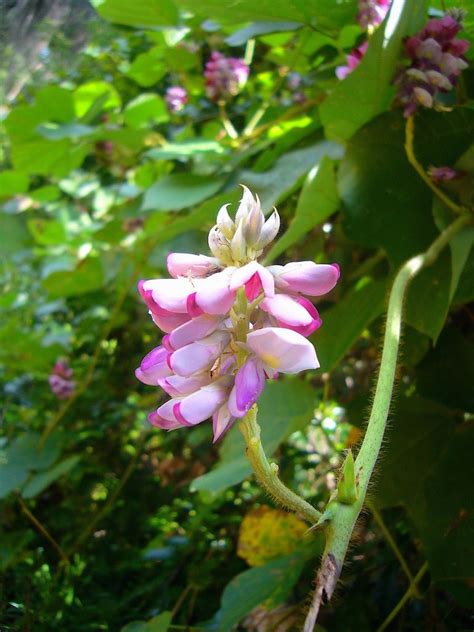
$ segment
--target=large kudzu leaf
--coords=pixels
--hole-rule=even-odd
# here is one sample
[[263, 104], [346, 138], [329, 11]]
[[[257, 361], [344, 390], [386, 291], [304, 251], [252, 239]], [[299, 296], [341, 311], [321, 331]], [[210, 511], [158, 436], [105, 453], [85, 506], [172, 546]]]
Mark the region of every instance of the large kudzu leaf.
[[149, 188], [145, 193], [142, 206], [143, 210], [176, 211], [193, 206], [216, 194], [223, 184], [222, 180], [218, 178], [210, 178], [189, 173], [172, 174], [163, 178]]
[[258, 194], [262, 204], [262, 208], [264, 212], [270, 211], [275, 204], [282, 201], [294, 190], [298, 187], [300, 179], [325, 156], [332, 158], [339, 158], [342, 153], [342, 147], [338, 144], [326, 141], [321, 141], [316, 144], [306, 148], [292, 151], [285, 154], [278, 159], [271, 169], [260, 173], [256, 173], [249, 170], [242, 171], [239, 176], [239, 180], [253, 191]]
[[73, 269], [67, 270], [60, 270], [53, 272], [44, 278], [42, 282], [45, 289], [54, 297], [61, 297], [74, 296], [87, 293], [101, 288], [104, 282], [104, 272], [100, 258], [90, 256], [86, 259], [79, 262]]
[[141, 86], [148, 87], [152, 86], [160, 80], [167, 72], [167, 67], [163, 59], [163, 49], [160, 47], [155, 47], [146, 52], [139, 54], [133, 61], [128, 71], [128, 75]]
[[164, 25], [172, 25], [177, 24], [178, 14], [175, 4], [172, 0], [134, 0], [131, 2], [128, 0], [96, 0], [96, 7], [98, 12], [103, 18], [112, 22], [129, 26], [141, 27], [152, 27]]
[[6, 170], [0, 173], [0, 199], [14, 195], [24, 193], [28, 190], [29, 180], [27, 175], [18, 171]]
[[366, 328], [383, 312], [385, 295], [387, 288], [387, 280], [374, 280], [364, 276], [354, 288], [347, 292], [335, 306], [321, 312], [323, 327], [312, 336], [312, 340], [315, 344], [322, 371], [329, 372], [334, 368], [360, 337]]
[[234, 577], [224, 590], [221, 601], [221, 606], [218, 616], [218, 632], [229, 632], [247, 614], [256, 607], [268, 599], [273, 598], [277, 592], [278, 597], [273, 605], [283, 602], [291, 591], [301, 572], [304, 561], [304, 557], [300, 552], [293, 555], [282, 557], [268, 563], [263, 566], [250, 569]]
[[378, 114], [387, 109], [394, 95], [393, 81], [399, 62], [404, 37], [417, 31], [424, 21], [426, 14], [426, 0], [394, 0], [391, 9], [383, 23], [376, 31], [371, 39], [367, 52], [359, 65], [351, 74], [338, 84], [330, 95], [320, 107], [320, 116], [328, 137], [341, 141], [349, 139], [361, 126]]
[[474, 438], [474, 427], [467, 423], [455, 424], [449, 410], [428, 401], [415, 398], [404, 398], [398, 402], [389, 428], [383, 456], [376, 482], [377, 503], [383, 507], [404, 504], [415, 526], [415, 535], [420, 538], [423, 551], [427, 557], [433, 579], [449, 591], [467, 607], [472, 597], [472, 570], [474, 566], [474, 550], [472, 546], [472, 532], [474, 528], [474, 496], [465, 493], [465, 484], [474, 479], [474, 462], [472, 458], [472, 445]]
[[294, 216], [291, 221], [289, 227], [273, 246], [266, 257], [266, 261], [270, 262], [306, 235], [312, 229], [323, 222], [338, 209], [339, 203], [335, 174], [334, 162], [325, 155], [319, 164], [312, 168], [306, 179], [299, 197]]
[[[258, 421], [262, 429], [262, 442], [267, 455], [273, 454], [281, 443], [292, 432], [306, 425], [313, 416], [315, 404], [315, 396], [311, 386], [298, 380], [283, 380], [285, 381], [269, 382], [259, 402]], [[242, 481], [251, 474], [251, 468], [245, 456], [245, 445], [238, 428], [234, 427], [226, 436], [221, 446], [219, 463], [214, 470], [196, 479], [192, 485], [193, 489], [203, 491], [218, 493], [225, 489]]]

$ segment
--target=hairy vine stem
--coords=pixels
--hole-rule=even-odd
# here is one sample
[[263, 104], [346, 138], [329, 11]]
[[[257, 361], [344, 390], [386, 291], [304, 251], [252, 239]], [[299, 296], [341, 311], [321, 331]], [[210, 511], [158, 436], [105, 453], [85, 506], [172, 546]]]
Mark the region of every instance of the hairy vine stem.
[[298, 495], [285, 486], [278, 477], [278, 464], [269, 462], [263, 448], [260, 438], [260, 428], [257, 422], [257, 407], [255, 404], [246, 415], [241, 420], [239, 427], [244, 437], [246, 444], [246, 454], [251, 464], [257, 479], [261, 486], [276, 500], [284, 507], [296, 513], [313, 525], [319, 520], [321, 516], [320, 512]]
[[340, 574], [353, 530], [364, 503], [372, 473], [378, 458], [386, 426], [393, 391], [402, 323], [402, 311], [406, 290], [410, 282], [421, 269], [432, 264], [455, 234], [472, 222], [471, 215], [465, 214], [459, 217], [439, 235], [425, 253], [416, 256], [406, 262], [400, 269], [395, 278], [389, 300], [381, 363], [373, 404], [365, 436], [354, 466], [356, 494], [352, 502], [338, 502], [337, 495], [332, 497], [320, 522], [326, 531], [326, 544], [320, 569], [317, 574], [315, 591], [311, 607], [302, 632], [313, 632], [321, 603], [326, 603], [331, 598]]

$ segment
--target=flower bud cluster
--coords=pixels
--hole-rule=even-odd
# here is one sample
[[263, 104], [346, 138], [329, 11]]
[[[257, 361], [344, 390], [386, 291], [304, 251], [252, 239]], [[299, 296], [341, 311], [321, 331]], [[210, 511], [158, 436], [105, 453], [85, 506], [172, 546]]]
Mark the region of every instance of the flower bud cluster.
[[353, 72], [360, 63], [366, 52], [368, 48], [368, 41], [366, 41], [359, 46], [353, 49], [347, 56], [346, 61], [346, 65], [336, 67], [336, 76], [341, 80], [345, 79], [349, 74]]
[[460, 23], [449, 15], [445, 15], [442, 19], [430, 19], [421, 32], [407, 39], [405, 43], [405, 50], [411, 61], [410, 66], [399, 74], [395, 82], [398, 86], [398, 100], [404, 107], [405, 116], [411, 116], [420, 105], [431, 109], [436, 105], [439, 94], [448, 92], [453, 89], [462, 70], [468, 66], [464, 56], [469, 47], [469, 41], [456, 38], [462, 27]]
[[136, 371], [137, 378], [146, 384], [160, 386], [171, 398], [150, 415], [151, 424], [166, 430], [199, 424], [212, 416], [215, 441], [238, 419], [243, 417], [263, 393], [266, 380], [276, 378], [280, 372], [292, 374], [319, 366], [314, 348], [306, 338], [322, 324], [317, 310], [305, 296], [319, 296], [331, 291], [339, 277], [338, 265], [319, 264], [308, 261], [265, 267], [256, 260], [278, 231], [279, 217], [276, 209], [266, 221], [258, 201], [246, 187], [234, 219], [228, 214], [227, 205], [219, 210], [216, 225], [210, 230], [209, 241], [213, 257], [183, 253], [171, 253], [166, 261], [171, 278], [140, 281], [139, 291], [149, 310], [154, 323], [165, 332], [162, 343], [145, 357]]
[[165, 99], [168, 109], [172, 113], [176, 113], [182, 110], [188, 101], [188, 95], [186, 89], [180, 86], [173, 86], [168, 88], [165, 95]]
[[237, 95], [245, 84], [249, 76], [250, 68], [242, 59], [230, 57], [226, 57], [215, 50], [206, 64], [204, 73], [206, 93], [209, 98], [214, 101], [226, 101]]
[[391, 5], [391, 0], [359, 0], [358, 5], [358, 11], [357, 20], [362, 29], [370, 29], [376, 27], [383, 21]]
[[48, 379], [51, 390], [58, 399], [69, 399], [72, 395], [75, 389], [75, 382], [72, 380], [73, 372], [66, 360], [58, 360], [51, 371]]
[[465, 173], [461, 171], [452, 168], [448, 166], [442, 166], [438, 167], [430, 166], [428, 169], [428, 174], [431, 179], [436, 183], [448, 182], [454, 180], [461, 178]]

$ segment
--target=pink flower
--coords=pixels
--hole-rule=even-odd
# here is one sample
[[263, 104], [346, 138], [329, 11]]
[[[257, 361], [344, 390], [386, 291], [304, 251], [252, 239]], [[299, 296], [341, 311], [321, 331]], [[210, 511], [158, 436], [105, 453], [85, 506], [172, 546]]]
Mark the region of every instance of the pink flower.
[[75, 382], [72, 380], [73, 372], [69, 365], [67, 360], [57, 360], [48, 378], [48, 381], [52, 392], [59, 400], [68, 399], [73, 395], [75, 388]]
[[209, 98], [214, 101], [227, 100], [232, 97], [237, 95], [245, 84], [248, 78], [250, 70], [248, 65], [242, 59], [227, 57], [218, 52], [214, 51], [206, 64], [204, 74], [206, 82], [206, 93]]
[[336, 264], [328, 265], [306, 261], [266, 267], [258, 262], [259, 257], [278, 231], [279, 217], [276, 211], [266, 220], [258, 201], [244, 186], [244, 194], [233, 220], [225, 207], [220, 210], [209, 240], [214, 257], [172, 252], [166, 260], [171, 279], [157, 279], [139, 282], [139, 291], [150, 311], [152, 319], [166, 334], [161, 345], [145, 357], [136, 373], [137, 378], [147, 384], [160, 386], [171, 398], [150, 415], [151, 424], [166, 430], [199, 424], [212, 416], [215, 441], [238, 419], [243, 417], [257, 401], [264, 389], [267, 379], [275, 379], [279, 373], [293, 374], [319, 367], [314, 347], [306, 338], [322, 324], [316, 308], [307, 297], [324, 295], [333, 289], [339, 277], [339, 269]]
[[165, 95], [165, 99], [168, 109], [172, 113], [176, 113], [182, 110], [188, 101], [188, 97], [187, 92], [183, 87], [179, 86], [173, 86], [168, 88]]
[[454, 169], [448, 166], [444, 166], [438, 167], [431, 166], [428, 170], [428, 175], [434, 182], [439, 183], [446, 182], [454, 180], [461, 178], [465, 175], [465, 172]]
[[391, 0], [359, 0], [358, 7], [359, 11], [357, 16], [357, 20], [362, 29], [366, 29], [373, 28], [379, 25], [385, 17], [391, 5]]
[[336, 68], [336, 75], [340, 80], [344, 79], [358, 66], [365, 54], [368, 48], [368, 43], [367, 41], [355, 48], [347, 55], [347, 61], [345, 66], [340, 66]]

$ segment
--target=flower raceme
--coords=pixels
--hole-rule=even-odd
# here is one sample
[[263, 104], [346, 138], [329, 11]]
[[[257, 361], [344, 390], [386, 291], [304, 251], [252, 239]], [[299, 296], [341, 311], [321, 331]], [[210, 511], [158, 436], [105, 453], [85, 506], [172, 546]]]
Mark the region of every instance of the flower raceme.
[[227, 430], [235, 420], [244, 416], [258, 399], [263, 391], [267, 379], [275, 379], [279, 373], [293, 374], [319, 366], [314, 347], [306, 338], [322, 325], [317, 310], [307, 297], [322, 296], [334, 288], [340, 275], [337, 264], [318, 264], [308, 261], [265, 267], [257, 261], [264, 249], [278, 234], [280, 222], [276, 209], [266, 220], [257, 199], [244, 187], [243, 197], [233, 220], [225, 205], [218, 213], [216, 225], [209, 232], [209, 245], [213, 256], [173, 253], [168, 256], [167, 267], [171, 278], [140, 281], [138, 288], [154, 322], [165, 334], [161, 344], [145, 357], [136, 371], [137, 378], [145, 384], [160, 386], [171, 398], [148, 417], [152, 424], [166, 430], [199, 424], [212, 416], [215, 441]]

